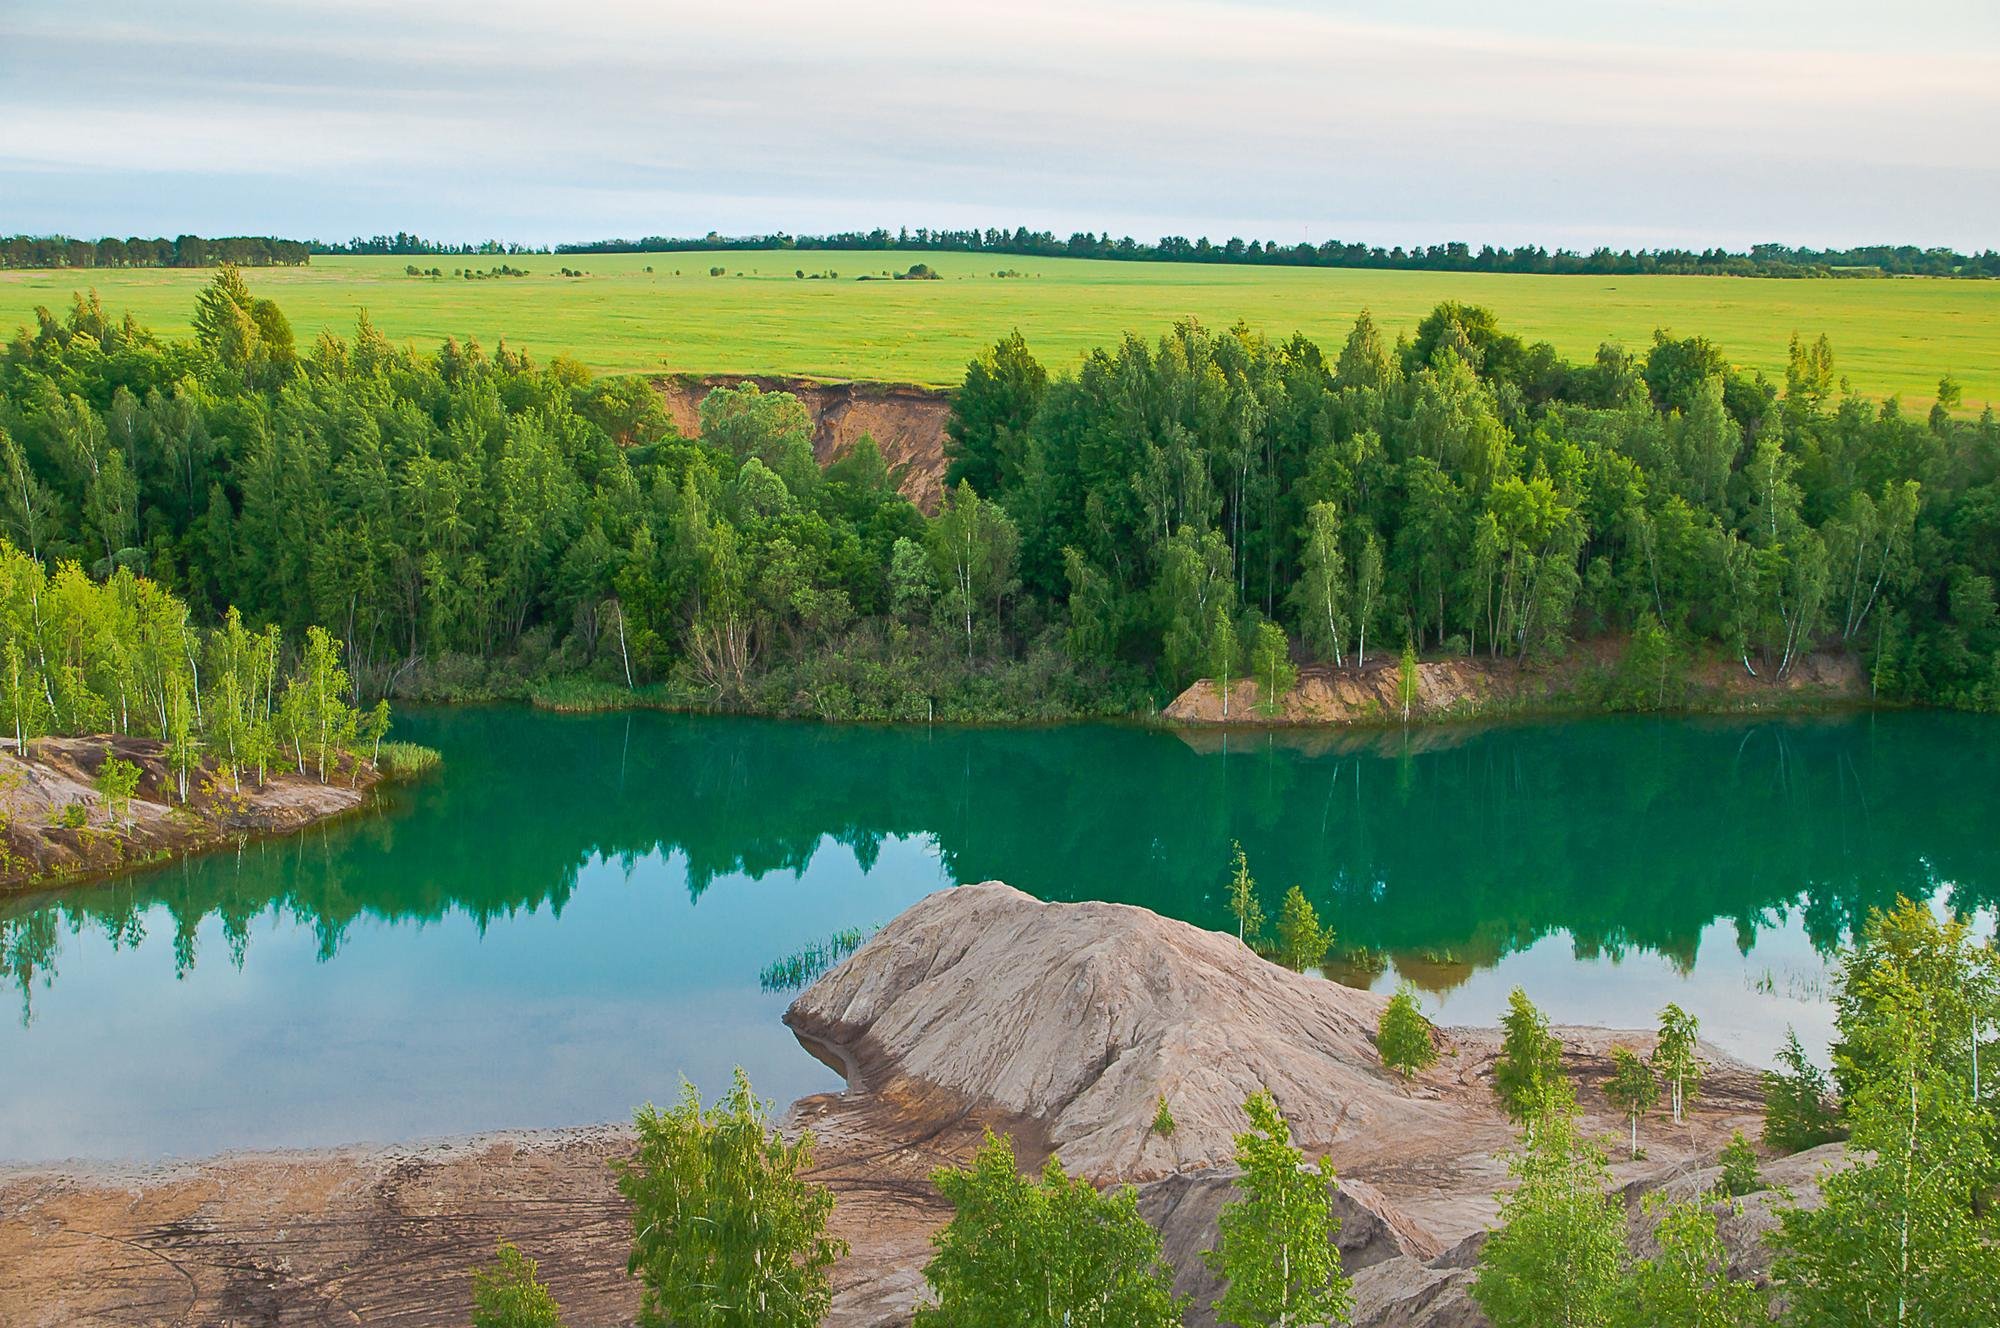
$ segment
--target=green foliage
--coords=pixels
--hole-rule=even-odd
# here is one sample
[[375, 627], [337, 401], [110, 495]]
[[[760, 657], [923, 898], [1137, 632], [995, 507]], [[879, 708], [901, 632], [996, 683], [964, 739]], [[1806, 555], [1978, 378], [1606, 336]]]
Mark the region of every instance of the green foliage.
[[1543, 1096], [1533, 1118], [1529, 1142], [1509, 1160], [1509, 1169], [1518, 1185], [1502, 1202], [1499, 1225], [1482, 1249], [1472, 1295], [1495, 1328], [1600, 1328], [1614, 1323], [1622, 1299], [1626, 1256], [1624, 1206], [1606, 1191], [1610, 1180], [1602, 1156], [1579, 1135], [1574, 1104], [1565, 1086]]
[[1999, 1166], [1991, 1093], [1974, 1091], [1970, 1075], [1972, 1018], [1989, 996], [1993, 953], [1971, 942], [1961, 922], [1940, 922], [1905, 900], [1892, 910], [1872, 914], [1841, 969], [1836, 1005], [1841, 1037], [1834, 1053], [1851, 1131], [1850, 1166], [1821, 1180], [1819, 1206], [1781, 1210], [1773, 1273], [1789, 1306], [1787, 1323], [1803, 1328], [1902, 1323], [1964, 1328], [2000, 1322], [2000, 1219], [1989, 1199]]
[[923, 1272], [934, 1300], [917, 1308], [914, 1328], [1166, 1328], [1180, 1322], [1181, 1305], [1172, 1294], [1173, 1271], [1162, 1261], [1159, 1237], [1137, 1212], [1136, 1193], [1129, 1185], [1102, 1195], [1083, 1179], [1069, 1177], [1052, 1156], [1037, 1182], [1019, 1174], [1010, 1141], [990, 1135], [966, 1167], [939, 1169], [933, 1179], [954, 1210], [952, 1220], [932, 1238], [936, 1253]]
[[1721, 1170], [1719, 1186], [1723, 1193], [1732, 1197], [1738, 1197], [1752, 1193], [1764, 1187], [1755, 1150], [1739, 1129], [1734, 1132], [1730, 1141], [1721, 1151], [1719, 1159]]
[[2000, 1099], [2000, 1013], [2000, 953], [1981, 943], [1963, 918], [1938, 919], [1926, 905], [1900, 897], [1892, 909], [1871, 911], [1854, 945], [1842, 958], [1834, 1002], [1838, 1035], [1832, 1049], [1834, 1075], [1843, 1103], [1854, 1104], [1868, 1084], [1878, 1082], [1908, 1055], [1903, 1043], [1914, 1015], [1906, 1007], [1913, 1004], [1921, 1009], [1938, 1076], [1957, 1082], [1965, 1096], [1971, 1097], [1975, 1039], [1981, 1066], [1979, 1101], [1990, 1113]]
[[1649, 611], [1642, 614], [1618, 663], [1608, 700], [1610, 709], [1646, 712], [1668, 710], [1681, 703], [1686, 690], [1685, 663], [1671, 638], [1654, 615]]
[[1729, 1254], [1720, 1237], [1716, 1215], [1702, 1204], [1661, 1202], [1659, 1195], [1649, 1196], [1648, 1207], [1653, 1219], [1657, 1254], [1634, 1263], [1612, 1322], [1619, 1328], [1764, 1328], [1770, 1321], [1764, 1293], [1752, 1283], [1734, 1280], [1729, 1273]]
[[765, 1106], [753, 1095], [748, 1078], [738, 1069], [731, 1092], [706, 1112], [693, 1085], [684, 1084], [679, 1103], [664, 1113], [648, 1104], [636, 1114], [638, 1145], [634, 1157], [617, 1165], [619, 1191], [632, 1206], [634, 1241], [628, 1269], [643, 1285], [640, 1322], [650, 1328], [805, 1328], [822, 1320], [831, 1302], [829, 1269], [847, 1248], [825, 1234], [834, 1199], [824, 1186], [804, 1179], [814, 1152], [809, 1131], [789, 1145], [769, 1125]]
[[103, 799], [110, 815], [115, 819], [125, 814], [140, 782], [140, 769], [136, 764], [108, 754], [100, 764], [93, 781], [95, 789]]
[[1420, 1011], [1415, 990], [1408, 982], [1401, 985], [1383, 1012], [1378, 1026], [1377, 1047], [1384, 1065], [1408, 1078], [1434, 1064], [1438, 1056], [1433, 1027]]
[[1638, 1119], [1659, 1102], [1660, 1086], [1650, 1066], [1628, 1047], [1618, 1046], [1612, 1049], [1613, 1075], [1604, 1088], [1607, 1100], [1629, 1118], [1631, 1156], [1635, 1161], [1639, 1154], [1636, 1133]]
[[1226, 1283], [1213, 1306], [1218, 1322], [1238, 1328], [1292, 1328], [1344, 1321], [1352, 1309], [1351, 1279], [1344, 1274], [1336, 1239], [1341, 1223], [1330, 1211], [1334, 1177], [1323, 1161], [1306, 1167], [1303, 1153], [1291, 1141], [1289, 1127], [1269, 1092], [1261, 1089], [1244, 1102], [1252, 1129], [1235, 1136], [1235, 1162], [1243, 1173], [1236, 1186], [1241, 1194], [1223, 1207], [1219, 1219], [1219, 1245], [1204, 1255], [1210, 1269]]
[[1413, 643], [1406, 642], [1399, 660], [1397, 679], [1397, 699], [1402, 711], [1402, 717], [1405, 724], [1409, 722], [1412, 708], [1419, 696], [1419, 676], [1417, 655]]
[[[811, 415], [794, 395], [742, 385], [705, 394], [699, 439], [681, 438], [659, 401], [627, 381], [596, 381], [576, 362], [451, 341], [428, 353], [401, 347], [370, 321], [299, 347], [278, 307], [226, 268], [198, 295], [192, 342], [165, 342], [84, 297], [23, 333], [0, 358], [0, 533], [42, 565], [101, 582], [148, 573], [177, 597], [197, 633], [239, 605], [253, 658], [268, 627], [318, 668], [307, 629], [326, 627], [349, 683], [345, 704], [389, 690], [468, 698], [612, 682], [701, 705], [860, 718], [1016, 717], [1154, 710], [1166, 692], [1252, 673], [1267, 709], [1287, 689], [1291, 655], [1367, 665], [1370, 636], [1493, 656], [1548, 657], [1589, 633], [1629, 634], [1627, 657], [1605, 680], [1609, 705], [1670, 707], [1696, 653], [1727, 653], [1762, 678], [1783, 680], [1816, 647], [1862, 652], [1883, 698], [2000, 708], [2000, 631], [1990, 424], [1945, 412], [1934, 423], [1832, 397], [1830, 347], [1806, 338], [1792, 355], [1783, 398], [1722, 361], [1715, 339], [1659, 337], [1641, 366], [1613, 348], [1577, 365], [1502, 329], [1490, 311], [1446, 302], [1399, 355], [1368, 318], [1334, 361], [1314, 342], [1179, 323], [1152, 344], [1132, 336], [1050, 377], [1017, 334], [972, 360], [949, 423], [954, 483], [934, 518], [902, 497], [879, 449], [859, 444], [823, 473], [813, 460]], [[282, 747], [321, 779], [355, 771], [327, 746], [371, 748], [381, 730], [364, 714], [347, 740], [309, 704], [290, 712], [312, 743], [242, 695], [212, 732], [204, 691], [183, 698], [134, 663], [182, 787], [202, 762], [221, 764], [233, 786]], [[0, 705], [16, 734], [71, 728], [70, 697], [33, 685], [52, 655], [12, 631], [0, 633]], [[1058, 696], [1036, 705], [1041, 652], [1067, 656]], [[744, 281], [710, 287], [725, 302], [780, 284]], [[960, 657], [933, 683], [941, 636]], [[444, 288], [429, 281], [397, 284], [412, 299]]]
[[559, 1308], [549, 1289], [538, 1280], [538, 1265], [509, 1241], [499, 1241], [494, 1264], [474, 1270], [472, 1328], [563, 1328]]
[[1229, 908], [1239, 925], [1239, 939], [1254, 948], [1260, 941], [1265, 923], [1265, 915], [1256, 890], [1256, 884], [1249, 871], [1246, 855], [1239, 842], [1232, 842], [1233, 860], [1229, 891]]
[[376, 763], [386, 778], [399, 781], [411, 780], [432, 772], [441, 766], [442, 758], [437, 749], [412, 742], [383, 742], [377, 751]]
[[1686, 1109], [1698, 1093], [1702, 1070], [1696, 1054], [1699, 1029], [1699, 1021], [1671, 1002], [1661, 1013], [1659, 1032], [1650, 1064], [1667, 1091], [1672, 1120], [1677, 1125], [1683, 1122]]
[[1176, 1129], [1176, 1124], [1165, 1095], [1161, 1094], [1158, 1099], [1156, 1113], [1151, 1126], [1151, 1132], [1162, 1138], [1170, 1137]]
[[1788, 1030], [1786, 1043], [1776, 1056], [1781, 1069], [1763, 1074], [1765, 1117], [1762, 1136], [1765, 1146], [1784, 1154], [1802, 1151], [1839, 1138], [1841, 1133], [1827, 1076], [1807, 1055], [1794, 1030]]
[[1261, 706], [1267, 713], [1278, 713], [1284, 698], [1296, 684], [1298, 673], [1291, 661], [1290, 646], [1283, 629], [1276, 623], [1265, 620], [1257, 623], [1251, 655], [1251, 667], [1259, 689]]
[[66, 829], [83, 829], [88, 823], [88, 805], [81, 801], [72, 801], [64, 805], [58, 814], [56, 822], [58, 827]]
[[1545, 1113], [1551, 1096], [1566, 1096], [1569, 1091], [1562, 1069], [1562, 1046], [1550, 1031], [1546, 1016], [1532, 1004], [1522, 989], [1516, 987], [1510, 994], [1507, 1014], [1502, 1017], [1503, 1043], [1492, 1072], [1495, 1090], [1510, 1118], [1523, 1125], [1532, 1122]]
[[1322, 964], [1332, 945], [1334, 937], [1331, 928], [1322, 925], [1316, 911], [1297, 885], [1288, 889], [1283, 901], [1277, 928], [1277, 953], [1282, 963], [1296, 971]]

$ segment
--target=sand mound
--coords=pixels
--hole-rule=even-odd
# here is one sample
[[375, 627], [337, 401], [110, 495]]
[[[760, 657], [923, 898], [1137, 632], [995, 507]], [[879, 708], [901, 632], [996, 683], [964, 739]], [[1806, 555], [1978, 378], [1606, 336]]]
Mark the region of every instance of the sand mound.
[[[1436, 1112], [1380, 1067], [1372, 1040], [1385, 998], [1279, 968], [1234, 939], [1132, 907], [1102, 903], [1046, 904], [998, 882], [943, 891], [919, 902], [793, 1003], [785, 1020], [808, 1043], [849, 1074], [851, 1089], [961, 1104], [1031, 1121], [1072, 1171], [1103, 1179], [1140, 1180], [1228, 1161], [1248, 1094], [1268, 1087], [1305, 1146], [1318, 1152], [1358, 1133], [1382, 1135], [1417, 1127]], [[1158, 1100], [1165, 1096], [1178, 1128], [1164, 1138], [1152, 1131]]]

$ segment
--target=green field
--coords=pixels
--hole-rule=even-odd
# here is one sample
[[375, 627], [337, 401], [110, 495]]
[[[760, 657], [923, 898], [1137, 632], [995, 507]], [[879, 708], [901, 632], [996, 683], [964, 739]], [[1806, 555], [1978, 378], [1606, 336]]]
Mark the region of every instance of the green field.
[[[1232, 267], [955, 254], [767, 252], [444, 258], [320, 258], [304, 269], [257, 269], [249, 274], [253, 288], [280, 301], [305, 342], [324, 328], [347, 331], [362, 308], [392, 337], [430, 344], [454, 334], [492, 345], [500, 336], [539, 355], [568, 353], [601, 372], [748, 372], [950, 385], [977, 348], [1018, 327], [1044, 361], [1058, 368], [1129, 330], [1150, 336], [1189, 314], [1215, 327], [1241, 320], [1273, 336], [1298, 330], [1335, 345], [1364, 305], [1391, 332], [1409, 328], [1441, 299], [1490, 305], [1509, 329], [1585, 359], [1606, 339], [1643, 349], [1657, 326], [1710, 336], [1736, 364], [1781, 376], [1791, 332], [1832, 337], [1839, 371], [1870, 396], [1900, 393], [1909, 408], [1927, 408], [1942, 372], [1957, 376], [1970, 409], [2000, 402], [2000, 282], [1915, 279], [1798, 281], [1709, 277], [1531, 276]], [[210, 274], [198, 270], [0, 272], [0, 326], [27, 320], [38, 303], [61, 308], [75, 289], [94, 285], [113, 310], [129, 309], [163, 333], [185, 334], [195, 292]], [[531, 276], [473, 281], [410, 278], [403, 270], [413, 260], [426, 267], [513, 265]], [[900, 271], [921, 258], [946, 277], [938, 281], [857, 281], [861, 274]], [[838, 272], [839, 280], [798, 280], [800, 269]], [[580, 280], [556, 275], [563, 265], [588, 271]]]

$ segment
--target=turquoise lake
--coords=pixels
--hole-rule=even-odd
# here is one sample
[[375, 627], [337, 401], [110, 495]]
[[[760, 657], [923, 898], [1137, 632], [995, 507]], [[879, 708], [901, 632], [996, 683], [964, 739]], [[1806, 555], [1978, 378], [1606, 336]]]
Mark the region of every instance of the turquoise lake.
[[1189, 734], [1115, 725], [1028, 729], [866, 728], [652, 714], [569, 716], [495, 707], [411, 711], [397, 734], [442, 749], [444, 771], [360, 817], [98, 885], [0, 904], [0, 1158], [155, 1157], [241, 1148], [377, 1141], [611, 1120], [675, 1093], [682, 1075], [714, 1091], [738, 1064], [777, 1103], [838, 1083], [779, 1023], [791, 994], [760, 981], [768, 965], [846, 929], [875, 927], [930, 890], [997, 877], [1047, 900], [1114, 899], [1222, 930], [1231, 842], [1242, 842], [1271, 914], [1286, 886], [1299, 883], [1337, 930], [1337, 979], [1386, 988], [1407, 976], [1441, 1022], [1489, 1023], [1519, 984], [1559, 1022], [1646, 1027], [1669, 999], [1700, 1016], [1705, 1036], [1748, 1060], [1766, 1061], [1792, 1024], [1815, 1050], [1828, 1039], [1828, 955], [1867, 909], [1904, 893], [1983, 913], [2000, 897], [2000, 720], [1896, 712], [1778, 723], [1616, 719], [1367, 735]]

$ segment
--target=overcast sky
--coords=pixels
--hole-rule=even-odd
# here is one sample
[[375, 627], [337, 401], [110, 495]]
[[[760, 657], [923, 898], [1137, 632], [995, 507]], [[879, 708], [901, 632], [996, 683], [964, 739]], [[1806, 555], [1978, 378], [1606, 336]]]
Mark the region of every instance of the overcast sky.
[[1173, 0], [848, 0], [315, 0], [0, 0], [0, 232], [272, 234], [333, 239], [406, 229], [445, 239], [575, 240], [622, 235], [996, 225], [1284, 239], [1595, 245], [1907, 242], [2000, 247], [2000, 3], [1987, 0], [1422, 0], [1391, 4]]

